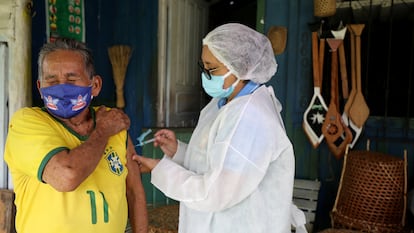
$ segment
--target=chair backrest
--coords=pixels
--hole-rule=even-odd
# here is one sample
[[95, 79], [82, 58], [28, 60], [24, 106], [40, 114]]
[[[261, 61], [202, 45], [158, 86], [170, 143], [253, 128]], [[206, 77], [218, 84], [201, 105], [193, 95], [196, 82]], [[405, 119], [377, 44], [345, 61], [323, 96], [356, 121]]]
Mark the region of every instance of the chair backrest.
[[318, 196], [321, 183], [317, 180], [295, 179], [294, 181], [293, 200], [294, 204], [300, 209], [304, 212], [306, 220], [306, 228], [309, 233], [313, 231], [313, 225], [315, 220], [317, 204]]

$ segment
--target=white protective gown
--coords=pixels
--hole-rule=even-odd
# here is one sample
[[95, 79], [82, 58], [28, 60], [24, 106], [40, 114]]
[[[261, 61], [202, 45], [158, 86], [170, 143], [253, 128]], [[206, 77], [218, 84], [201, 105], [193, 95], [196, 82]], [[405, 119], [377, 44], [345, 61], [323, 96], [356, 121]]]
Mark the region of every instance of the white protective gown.
[[294, 154], [293, 147], [285, 132], [284, 125], [280, 114], [281, 106], [275, 96], [272, 88], [263, 85], [251, 94], [239, 97], [233, 100], [219, 109], [217, 105], [218, 99], [214, 99], [201, 111], [198, 123], [188, 145], [179, 141], [178, 150], [172, 159], [165, 155], [152, 171], [151, 182], [167, 196], [180, 202], [179, 225], [179, 233], [266, 233], [291, 232], [291, 212], [294, 175]]

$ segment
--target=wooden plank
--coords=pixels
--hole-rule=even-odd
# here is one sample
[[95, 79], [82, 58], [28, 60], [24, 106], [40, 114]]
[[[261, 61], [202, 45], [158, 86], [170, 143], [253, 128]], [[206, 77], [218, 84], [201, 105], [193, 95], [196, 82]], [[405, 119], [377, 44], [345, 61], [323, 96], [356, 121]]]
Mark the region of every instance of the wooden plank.
[[298, 199], [294, 198], [293, 201], [298, 208], [302, 210], [311, 211], [316, 211], [317, 203], [316, 201], [311, 201], [302, 199]]
[[[0, 151], [3, 152], [5, 147], [5, 143], [7, 135], [8, 127], [9, 110], [8, 103], [8, 95], [9, 91], [8, 87], [9, 73], [9, 54], [8, 43], [0, 41], [0, 123]], [[3, 174], [0, 178], [0, 187], [8, 187], [7, 175], [8, 171], [6, 164], [4, 162], [0, 164], [0, 174]], [[4, 161], [4, 155], [2, 152], [0, 156], [2, 161]]]
[[314, 223], [316, 214], [313, 212], [304, 212], [307, 222], [308, 223]]
[[316, 201], [318, 198], [318, 191], [314, 190], [307, 190], [299, 189], [295, 188], [293, 191], [293, 196], [296, 198], [306, 199]]
[[14, 196], [14, 192], [10, 190], [6, 189], [0, 189], [0, 233], [15, 233], [15, 224], [14, 226], [15, 220], [15, 213]]
[[320, 187], [320, 181], [316, 180], [297, 179], [296, 179], [294, 181], [294, 188], [305, 189], [311, 190], [315, 190], [319, 191]]

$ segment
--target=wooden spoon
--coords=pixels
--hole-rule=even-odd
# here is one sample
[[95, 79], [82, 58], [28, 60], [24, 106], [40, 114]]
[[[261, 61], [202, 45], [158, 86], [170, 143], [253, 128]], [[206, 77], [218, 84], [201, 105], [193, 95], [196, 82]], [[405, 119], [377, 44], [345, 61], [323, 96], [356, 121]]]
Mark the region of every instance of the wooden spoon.
[[365, 24], [350, 24], [351, 29], [355, 35], [356, 51], [356, 72], [357, 86], [356, 84], [357, 91], [352, 104], [349, 110], [349, 116], [356, 126], [362, 128], [362, 127], [369, 116], [370, 111], [365, 101], [361, 88], [361, 41], [360, 37], [364, 28]]
[[351, 56], [351, 90], [348, 96], [348, 98], [345, 104], [343, 112], [342, 118], [346, 125], [349, 125], [349, 110], [352, 104], [357, 91], [356, 84], [356, 78], [355, 57], [355, 34], [354, 34], [350, 25], [346, 25], [350, 33]]
[[357, 86], [356, 75], [356, 64], [355, 60], [356, 55], [355, 48], [355, 35], [350, 25], [347, 25], [348, 30], [350, 33], [351, 56], [351, 70], [352, 88], [349, 95], [343, 110], [342, 119], [349, 128], [351, 130], [353, 137], [349, 147], [352, 149], [361, 134], [362, 130], [362, 128], [357, 126], [356, 125], [349, 117], [349, 110], [355, 98], [356, 92], [357, 94], [357, 89], [356, 84]]
[[327, 141], [332, 144], [343, 134], [343, 128], [341, 120], [341, 114], [339, 113], [339, 109], [337, 104], [338, 100], [337, 92], [338, 86], [338, 58], [337, 49], [343, 41], [339, 39], [327, 38], [326, 40], [331, 50], [332, 61], [331, 62], [331, 98], [327, 114], [326, 114], [324, 122], [322, 126], [322, 131]]

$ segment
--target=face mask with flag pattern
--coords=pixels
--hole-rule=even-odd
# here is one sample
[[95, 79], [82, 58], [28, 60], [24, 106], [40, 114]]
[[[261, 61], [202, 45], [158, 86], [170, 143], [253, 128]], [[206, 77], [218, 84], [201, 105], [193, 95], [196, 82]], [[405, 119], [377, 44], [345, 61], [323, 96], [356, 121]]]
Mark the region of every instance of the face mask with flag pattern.
[[86, 87], [69, 84], [60, 84], [48, 87], [40, 88], [40, 90], [44, 104], [51, 114], [61, 118], [68, 119], [74, 117], [87, 107], [88, 107], [92, 99], [91, 93], [92, 89], [92, 86], [88, 86]]

